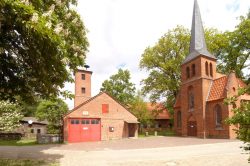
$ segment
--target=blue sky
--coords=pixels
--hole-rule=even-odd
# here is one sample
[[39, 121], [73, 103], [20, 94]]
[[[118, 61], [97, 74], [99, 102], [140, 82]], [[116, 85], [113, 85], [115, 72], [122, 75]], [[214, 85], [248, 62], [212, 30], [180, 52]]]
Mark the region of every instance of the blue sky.
[[[147, 73], [138, 69], [140, 58], [145, 48], [149, 46], [153, 46], [164, 33], [178, 25], [182, 25], [187, 28], [191, 28], [193, 0], [176, 0], [172, 1], [168, 0], [78, 0], [78, 5], [77, 10], [80, 14], [85, 25], [89, 32], [87, 35], [90, 45], [86, 61], [93, 73], [92, 78], [92, 96], [98, 94], [101, 86], [101, 83], [111, 75], [116, 73], [118, 68], [122, 68], [130, 70], [132, 79], [137, 88], [141, 88], [140, 83], [142, 79], [147, 77]], [[213, 27], [223, 31], [228, 30], [233, 30], [239, 21], [238, 17], [247, 13], [250, 6], [249, 0], [198, 0], [201, 12], [203, 23], [205, 27]], [[74, 84], [66, 84], [66, 89], [74, 92]], [[73, 101], [66, 100], [70, 108], [73, 108]]]

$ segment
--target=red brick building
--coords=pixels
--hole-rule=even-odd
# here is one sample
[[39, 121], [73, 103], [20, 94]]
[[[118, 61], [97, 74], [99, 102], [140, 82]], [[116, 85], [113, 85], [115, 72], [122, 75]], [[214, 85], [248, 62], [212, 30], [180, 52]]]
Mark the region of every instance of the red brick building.
[[[193, 12], [193, 16], [190, 47], [190, 53], [183, 62], [181, 66], [181, 87], [178, 94], [174, 108], [175, 108], [174, 117], [175, 121], [174, 126], [177, 134], [183, 136], [196, 136], [202, 138], [235, 138], [236, 136], [233, 130], [235, 126], [229, 126], [224, 123], [225, 119], [233, 115], [232, 106], [226, 105], [223, 102], [224, 99], [237, 94], [239, 89], [240, 88], [246, 86], [243, 82], [237, 78], [234, 72], [232, 72], [228, 75], [224, 75], [216, 72], [216, 63], [217, 59], [207, 50], [199, 8], [196, 0], [195, 0]], [[236, 103], [235, 108], [239, 105], [241, 100], [250, 100], [250, 96], [244, 95]]]
[[117, 139], [125, 138], [130, 137], [137, 137], [138, 133], [138, 125], [137, 118], [126, 109], [126, 108], [105, 92], [102, 92], [95, 96], [91, 98], [91, 78], [92, 72], [84, 70], [78, 70], [75, 75], [75, 99], [74, 101], [75, 105], [73, 110], [68, 114], [64, 118], [64, 140], [70, 142], [78, 142], [95, 141]]
[[157, 128], [169, 128], [170, 126], [170, 115], [166, 108], [160, 103], [154, 103], [156, 104], [152, 103], [148, 102], [147, 104], [146, 102], [147, 108], [147, 110], [152, 114], [154, 119], [153, 118], [154, 123], [152, 127]]

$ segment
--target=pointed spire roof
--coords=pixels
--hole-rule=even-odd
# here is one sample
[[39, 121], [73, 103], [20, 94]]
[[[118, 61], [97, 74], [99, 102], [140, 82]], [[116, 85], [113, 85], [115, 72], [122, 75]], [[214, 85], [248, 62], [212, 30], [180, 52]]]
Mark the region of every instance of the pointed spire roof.
[[193, 16], [192, 21], [191, 37], [189, 54], [183, 62], [182, 64], [189, 62], [190, 60], [194, 59], [200, 55], [202, 55], [206, 56], [210, 58], [217, 59], [209, 52], [208, 52], [205, 40], [204, 30], [203, 28], [201, 16], [199, 7], [197, 1], [198, 0], [194, 0]]

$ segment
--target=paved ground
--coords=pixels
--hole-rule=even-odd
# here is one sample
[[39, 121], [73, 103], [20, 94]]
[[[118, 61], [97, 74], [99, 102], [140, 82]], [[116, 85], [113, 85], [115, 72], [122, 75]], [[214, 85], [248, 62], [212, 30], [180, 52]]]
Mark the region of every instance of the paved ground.
[[129, 139], [92, 143], [81, 143], [62, 145], [49, 145], [41, 146], [19, 147], [0, 146], [0, 158], [31, 158], [38, 159], [59, 160], [62, 166], [131, 166], [198, 166], [250, 166], [247, 162], [247, 154], [242, 154], [242, 150], [239, 148], [242, 144], [241, 142], [233, 140], [226, 140], [206, 139], [169, 137], [150, 137], [152, 138]]

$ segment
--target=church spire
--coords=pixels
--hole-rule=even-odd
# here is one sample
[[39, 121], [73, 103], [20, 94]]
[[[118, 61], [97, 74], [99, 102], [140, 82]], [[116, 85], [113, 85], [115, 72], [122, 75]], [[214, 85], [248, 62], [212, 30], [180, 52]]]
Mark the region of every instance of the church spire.
[[199, 56], [199, 55], [203, 55], [211, 58], [216, 59], [212, 54], [208, 52], [205, 40], [204, 30], [203, 28], [201, 16], [199, 7], [197, 1], [198, 0], [194, 0], [193, 16], [192, 21], [191, 37], [189, 54], [183, 62], [183, 64], [188, 62], [193, 59]]

